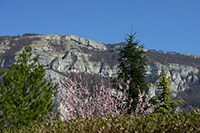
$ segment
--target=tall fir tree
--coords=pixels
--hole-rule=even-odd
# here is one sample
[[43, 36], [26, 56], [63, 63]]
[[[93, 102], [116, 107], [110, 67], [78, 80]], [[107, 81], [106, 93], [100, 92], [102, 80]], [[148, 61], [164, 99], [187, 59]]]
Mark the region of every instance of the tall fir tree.
[[[144, 45], [139, 46], [139, 41], [138, 40], [134, 41], [136, 32], [133, 34], [132, 33], [132, 28], [131, 31], [131, 35], [126, 34], [129, 38], [127, 39], [126, 37], [126, 43], [124, 48], [120, 50], [121, 49], [117, 49], [120, 51], [119, 54], [120, 57], [118, 58], [119, 64], [118, 68], [121, 69], [118, 71], [118, 75], [117, 79], [123, 78], [123, 73], [125, 77], [123, 82], [126, 83], [131, 77], [131, 80], [129, 86], [129, 90], [127, 91], [128, 95], [128, 98], [124, 101], [127, 102], [126, 107], [129, 107], [131, 98], [133, 99], [133, 101], [129, 110], [127, 110], [127, 114], [129, 114], [129, 116], [132, 112], [133, 110], [135, 112], [137, 105], [139, 97], [139, 95], [138, 97], [139, 91], [137, 86], [138, 84], [142, 93], [144, 90], [147, 95], [147, 89], [148, 91], [146, 80], [146, 71], [145, 66], [148, 65], [147, 61], [145, 54], [146, 52], [143, 50], [144, 46]], [[115, 86], [118, 91], [120, 87], [116, 86], [116, 80], [112, 78], [111, 77], [112, 87], [115, 88]], [[125, 84], [122, 83], [122, 87], [125, 88], [126, 88]], [[144, 95], [143, 100], [147, 99], [146, 98]], [[124, 91], [124, 89], [121, 90]], [[120, 109], [119, 106], [118, 109]], [[145, 109], [147, 108], [146, 106]]]
[[[21, 55], [20, 53], [16, 62], [16, 65], [13, 61], [11, 67], [10, 65], [8, 73], [3, 67], [2, 72], [5, 73], [2, 78], [3, 78], [3, 82], [0, 87], [0, 100], [2, 104], [0, 106], [0, 110], [2, 110], [4, 118], [0, 121], [0, 125], [1, 131], [4, 127], [11, 128], [18, 128], [22, 125], [28, 126], [31, 122], [44, 122], [43, 118], [47, 116], [48, 112], [52, 112], [55, 104], [53, 102], [52, 95], [57, 93], [56, 88], [57, 85], [53, 86], [51, 78], [50, 82], [44, 81], [45, 71], [43, 65], [37, 66], [39, 65], [34, 65], [38, 60], [39, 55], [31, 59], [30, 58], [32, 54], [31, 52], [32, 50], [31, 46], [28, 43], [25, 47], [25, 52], [24, 49]], [[30, 64], [26, 63], [32, 61], [34, 62]]]
[[171, 84], [170, 80], [171, 76], [166, 76], [166, 70], [167, 72], [166, 64], [166, 60], [164, 64], [165, 66], [165, 67], [162, 73], [160, 74], [156, 74], [153, 76], [157, 75], [156, 76], [160, 77], [160, 78], [159, 82], [158, 82], [154, 84], [150, 83], [149, 85], [151, 85], [156, 86], [158, 90], [157, 93], [158, 91], [158, 96], [154, 96], [150, 101], [152, 100], [153, 104], [156, 105], [160, 103], [165, 102], [165, 104], [160, 106], [159, 107], [155, 109], [153, 113], [164, 113], [164, 111], [172, 113], [174, 113], [174, 109], [176, 108], [178, 103], [176, 102], [180, 102], [182, 104], [183, 104], [182, 102], [186, 102], [183, 99], [175, 101], [170, 101], [171, 97], [173, 96], [171, 92], [172, 90], [170, 86]]

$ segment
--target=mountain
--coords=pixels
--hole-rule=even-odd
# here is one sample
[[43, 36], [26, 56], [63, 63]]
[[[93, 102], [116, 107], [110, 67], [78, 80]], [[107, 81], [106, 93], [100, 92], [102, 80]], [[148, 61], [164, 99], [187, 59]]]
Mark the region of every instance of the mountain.
[[[21, 36], [0, 36], [0, 64], [8, 70], [8, 66], [12, 65], [12, 61], [16, 61], [19, 54], [22, 50], [25, 45], [30, 44], [32, 48], [32, 58], [40, 54], [38, 64], [39, 65], [43, 64], [46, 74], [44, 80], [48, 80], [51, 78], [53, 84], [59, 83], [59, 88], [63, 95], [66, 90], [64, 86], [60, 81], [60, 77], [67, 79], [72, 72], [78, 70], [88, 83], [89, 88], [92, 92], [93, 96], [93, 89], [89, 82], [92, 80], [99, 81], [101, 76], [104, 81], [105, 85], [108, 86], [108, 78], [112, 76], [112, 77], [117, 78], [117, 76], [118, 54], [117, 48], [123, 48], [124, 42], [116, 44], [105, 44], [73, 35], [61, 35], [51, 34], [43, 35], [27, 33]], [[183, 104], [183, 105], [179, 103], [176, 111], [180, 110], [184, 110], [186, 112], [190, 112], [189, 106], [200, 108], [200, 102], [199, 98], [200, 90], [200, 56], [189, 54], [184, 54], [173, 52], [168, 52], [166, 53], [162, 51], [150, 50], [145, 49], [147, 58], [150, 65], [146, 66], [147, 72], [147, 77], [146, 79], [147, 83], [153, 83], [158, 82], [158, 78], [152, 76], [163, 71], [163, 64], [167, 58], [167, 65], [166, 63], [167, 71], [167, 75], [172, 76], [171, 84], [172, 92], [174, 96], [171, 100], [177, 100], [182, 99], [187, 102]], [[60, 101], [60, 96], [58, 95], [51, 96], [56, 104], [54, 113], [61, 109], [64, 114], [67, 115], [67, 110]], [[152, 96], [157, 95], [155, 87], [150, 86], [149, 90], [152, 94]], [[0, 72], [0, 83], [3, 82], [2, 79], [3, 74]]]

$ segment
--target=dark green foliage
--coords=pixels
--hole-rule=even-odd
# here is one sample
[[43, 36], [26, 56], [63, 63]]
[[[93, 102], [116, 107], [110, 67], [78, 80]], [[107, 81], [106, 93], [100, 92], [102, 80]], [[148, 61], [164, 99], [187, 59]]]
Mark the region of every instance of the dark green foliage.
[[[31, 122], [42, 122], [44, 117], [50, 112], [52, 113], [54, 105], [52, 95], [57, 93], [56, 88], [51, 82], [44, 81], [45, 71], [43, 65], [37, 66], [39, 65], [34, 65], [38, 60], [39, 55], [31, 59], [30, 60], [32, 48], [28, 43], [23, 53], [19, 55], [18, 59], [15, 64], [12, 61], [12, 66], [9, 67], [9, 72], [6, 71], [4, 67], [1, 72], [5, 73], [2, 78], [3, 78], [3, 82], [0, 87], [0, 100], [3, 104], [0, 105], [0, 108], [3, 112], [4, 120], [0, 121], [0, 125], [1, 131], [4, 127], [13, 128], [17, 128], [22, 125], [27, 125]], [[33, 61], [35, 63], [28, 64], [26, 63]]]
[[[154, 113], [163, 113], [164, 110], [171, 112], [169, 113], [174, 113], [174, 112], [173, 108], [174, 109], [176, 108], [178, 103], [176, 102], [181, 102], [183, 104], [182, 102], [186, 102], [184, 100], [170, 101], [171, 97], [173, 96], [171, 92], [172, 91], [171, 86], [170, 88], [171, 82], [170, 83], [169, 78], [172, 76], [166, 76], [166, 66], [165, 66], [164, 71], [163, 70], [162, 74], [154, 74], [157, 75], [159, 78], [160, 76], [160, 81], [158, 83], [154, 84], [149, 83], [151, 84], [150, 85], [156, 86], [158, 90], [158, 94], [159, 93], [157, 97], [155, 95], [151, 100], [150, 98], [150, 102], [152, 99], [154, 106], [156, 103], [156, 105], [160, 103], [165, 102], [165, 104], [160, 106], [154, 110]], [[164, 65], [166, 65], [166, 61], [165, 61]]]
[[[146, 58], [145, 54], [146, 52], [141, 48], [144, 48], [144, 46], [138, 46], [139, 42], [138, 40], [134, 41], [136, 32], [134, 34], [128, 35], [127, 33], [128, 39], [125, 39], [127, 43], [123, 50], [117, 49], [120, 50], [118, 61], [119, 61], [119, 65], [118, 68], [122, 71], [118, 71], [118, 79], [123, 78], [123, 73], [125, 78], [124, 81], [124, 83], [131, 78], [131, 80], [129, 86], [129, 90], [126, 92], [130, 95], [128, 95], [128, 99], [124, 100], [126, 101], [128, 106], [126, 107], [129, 107], [130, 98], [134, 99], [131, 105], [131, 109], [129, 109], [127, 113], [131, 115], [131, 111], [135, 111], [136, 109], [139, 97], [139, 95], [138, 97], [139, 91], [137, 86], [138, 84], [142, 93], [144, 90], [147, 95], [147, 92], [146, 73], [145, 66], [149, 64], [145, 62], [149, 61]], [[115, 88], [116, 86], [116, 80], [114, 79], [110, 81], [113, 82], [112, 87]], [[121, 87], [126, 88], [126, 87], [123, 83]], [[117, 85], [117, 90], [119, 90], [119, 88]], [[143, 100], [146, 98], [144, 95]], [[121, 90], [124, 91], [124, 89]]]

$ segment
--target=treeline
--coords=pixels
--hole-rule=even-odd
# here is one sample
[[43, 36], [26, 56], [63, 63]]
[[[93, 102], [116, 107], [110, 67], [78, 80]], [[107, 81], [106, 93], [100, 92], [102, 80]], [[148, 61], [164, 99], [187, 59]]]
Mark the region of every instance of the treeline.
[[[170, 63], [174, 63], [182, 65], [186, 65], [199, 68], [200, 70], [200, 60], [197, 58], [192, 57], [190, 56], [186, 56], [179, 53], [171, 52], [166, 53], [153, 50], [148, 50], [146, 54], [147, 58], [152, 61], [154, 62], [158, 62], [162, 64], [165, 62], [166, 58], [168, 58], [168, 61], [166, 62]], [[173, 53], [175, 54], [172, 54]]]
[[[18, 37], [19, 39], [20, 35], [15, 36], [5, 35], [4, 36], [0, 36], [0, 42], [6, 39], [13, 39]], [[41, 34], [31, 33], [26, 33], [21, 36], [32, 36], [39, 35]]]
[[148, 51], [156, 52], [165, 53], [180, 54], [179, 52], [173, 51], [167, 51], [165, 52], [161, 50], [156, 51], [158, 50], [155, 49], [149, 49]]

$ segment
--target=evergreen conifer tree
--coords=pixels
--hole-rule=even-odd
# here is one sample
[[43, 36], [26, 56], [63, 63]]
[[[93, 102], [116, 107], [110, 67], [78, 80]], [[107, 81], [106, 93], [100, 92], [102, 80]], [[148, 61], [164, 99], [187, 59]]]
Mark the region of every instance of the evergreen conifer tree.
[[[43, 118], [47, 116], [48, 112], [52, 113], [54, 105], [52, 95], [58, 93], [55, 91], [57, 85], [53, 87], [52, 79], [48, 82], [43, 80], [45, 75], [45, 71], [43, 65], [37, 66], [39, 65], [34, 65], [38, 60], [39, 55], [31, 59], [30, 58], [32, 54], [31, 52], [32, 50], [31, 46], [28, 43], [25, 47], [25, 52], [24, 49], [21, 55], [20, 53], [16, 62], [16, 65], [13, 61], [11, 67], [10, 65], [8, 73], [3, 67], [2, 72], [5, 73], [2, 78], [3, 78], [3, 82], [0, 87], [0, 100], [2, 104], [0, 106], [0, 110], [2, 110], [4, 118], [0, 121], [0, 125], [1, 130], [6, 127], [9, 128], [17, 128], [22, 125], [28, 126], [31, 122], [44, 122]], [[27, 62], [30, 62], [33, 61], [35, 62], [28, 65]]]
[[[167, 70], [166, 66], [165, 66], [164, 71], [163, 70], [162, 74], [155, 74], [154, 76], [156, 75], [161, 78], [160, 79], [159, 82], [158, 82], [155, 84], [150, 83], [150, 85], [156, 86], [158, 90], [158, 97], [154, 96], [150, 101], [152, 100], [154, 105], [160, 103], [165, 102], [165, 104], [160, 106], [159, 107], [155, 109], [153, 113], [164, 113], [164, 111], [171, 112], [169, 113], [174, 113], [174, 109], [176, 108], [178, 103], [176, 102], [180, 102], [181, 104], [183, 104], [182, 102], [186, 102], [182, 99], [183, 100], [171, 101], [170, 100], [172, 96], [173, 96], [171, 92], [172, 91], [171, 86], [170, 88], [171, 82], [170, 83], [169, 78], [171, 78], [171, 76], [166, 76], [166, 72]], [[164, 64], [164, 65], [166, 65], [166, 60]]]
[[[125, 78], [123, 82], [126, 83], [131, 77], [131, 80], [129, 86], [129, 90], [127, 91], [128, 95], [128, 98], [124, 101], [127, 102], [126, 107], [129, 107], [131, 98], [133, 99], [133, 101], [129, 110], [127, 110], [127, 114], [129, 114], [129, 116], [132, 112], [133, 110], [135, 112], [137, 105], [139, 97], [138, 95], [139, 93], [138, 86], [137, 88], [138, 84], [142, 93], [144, 90], [146, 95], [147, 93], [146, 73], [145, 66], [148, 65], [147, 61], [145, 54], [146, 52], [143, 50], [144, 46], [144, 45], [138, 46], [139, 42], [138, 40], [134, 41], [136, 32], [133, 35], [132, 32], [132, 28], [131, 30], [131, 35], [126, 35], [130, 38], [126, 39], [128, 38], [125, 39], [127, 43], [125, 45], [124, 49], [120, 50], [118, 61], [119, 61], [119, 66], [117, 67], [121, 70], [118, 71], [118, 79], [123, 78], [123, 73], [125, 77]], [[111, 77], [112, 87], [114, 88], [116, 87], [118, 91], [120, 87], [116, 86], [116, 80], [112, 78]], [[123, 83], [121, 87], [126, 88], [126, 87]], [[144, 95], [143, 100], [147, 99], [146, 98]], [[124, 89], [121, 90], [124, 91]], [[147, 108], [146, 106], [145, 109]]]

